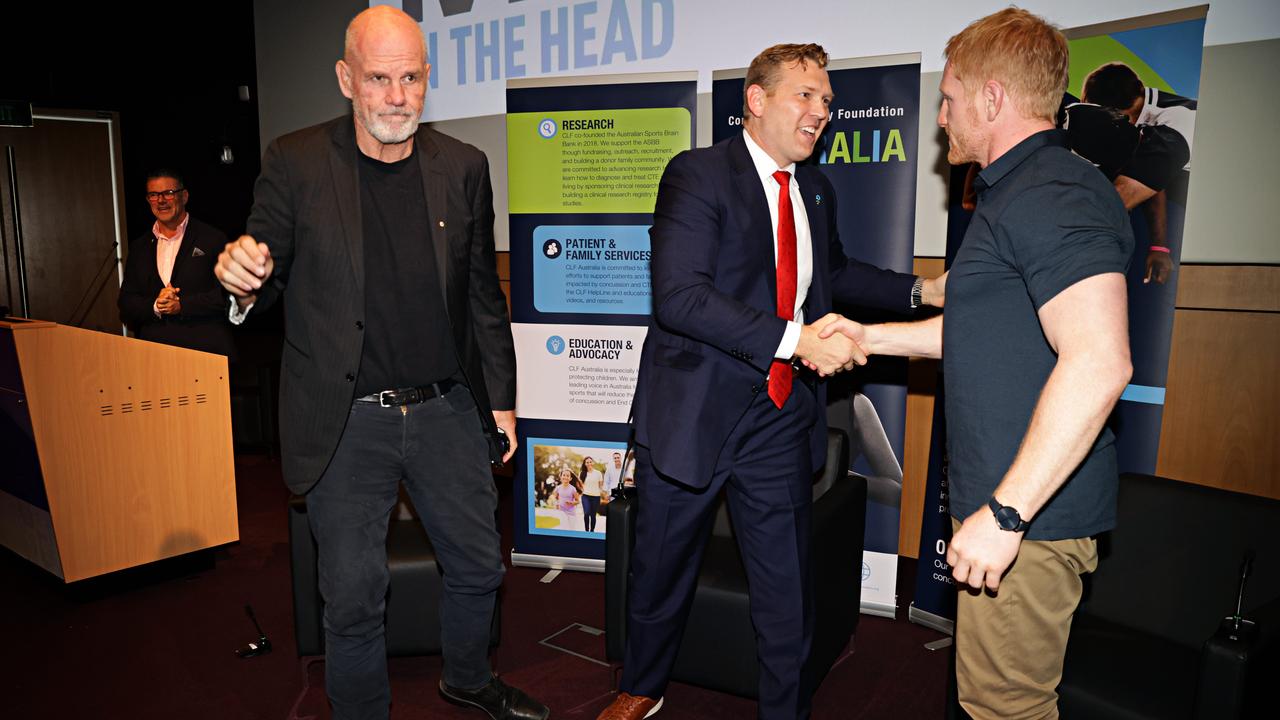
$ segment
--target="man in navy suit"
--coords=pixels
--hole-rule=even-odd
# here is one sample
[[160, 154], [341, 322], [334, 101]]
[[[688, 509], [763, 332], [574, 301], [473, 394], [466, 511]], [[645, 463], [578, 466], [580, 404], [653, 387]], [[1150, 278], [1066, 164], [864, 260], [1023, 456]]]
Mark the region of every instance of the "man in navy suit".
[[173, 170], [159, 169], [149, 173], [146, 182], [146, 197], [156, 221], [149, 231], [135, 240], [130, 249], [118, 300], [122, 320], [141, 339], [234, 357], [234, 342], [226, 314], [228, 295], [213, 277], [213, 267], [227, 239], [221, 231], [192, 217], [186, 209], [189, 194], [180, 175]]
[[660, 184], [651, 232], [653, 313], [641, 359], [633, 410], [636, 424], [636, 484], [640, 499], [635, 542], [643, 550], [632, 562], [626, 654], [620, 693], [599, 720], [638, 719], [657, 713], [680, 642], [717, 496], [724, 486], [748, 575], [760, 666], [759, 717], [798, 718], [809, 716], [812, 688], [802, 675], [812, 636], [809, 547], [812, 474], [825, 456], [825, 389], [800, 363], [825, 376], [866, 362], [856, 343], [828, 344], [817, 336], [836, 300], [851, 304], [904, 311], [924, 300], [940, 305], [941, 284], [847, 260], [838, 237], [833, 188], [817, 168], [796, 165], [809, 158], [827, 122], [832, 90], [825, 68], [828, 55], [819, 45], [772, 46], [752, 61], [745, 83], [744, 134], [708, 148], [681, 153], [668, 164]]

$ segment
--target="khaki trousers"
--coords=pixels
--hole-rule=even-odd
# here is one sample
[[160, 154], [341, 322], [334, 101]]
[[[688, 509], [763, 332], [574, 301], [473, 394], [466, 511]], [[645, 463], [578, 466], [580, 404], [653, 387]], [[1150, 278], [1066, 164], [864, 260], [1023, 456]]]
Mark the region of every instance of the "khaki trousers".
[[[1060, 681], [1072, 616], [1082, 595], [1081, 575], [1095, 570], [1098, 562], [1096, 542], [1092, 537], [1052, 541], [1023, 541], [1017, 558], [1001, 580], [997, 594], [960, 587], [958, 591], [956, 634], [957, 686], [960, 704], [973, 719], [1037, 720], [1058, 718], [1056, 689]], [[961, 523], [953, 520], [953, 532]]]

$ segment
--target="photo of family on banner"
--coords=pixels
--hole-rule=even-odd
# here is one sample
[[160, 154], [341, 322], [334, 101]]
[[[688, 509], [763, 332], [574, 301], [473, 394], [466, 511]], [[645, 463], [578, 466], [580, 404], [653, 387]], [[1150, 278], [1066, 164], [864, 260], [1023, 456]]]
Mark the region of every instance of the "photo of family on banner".
[[555, 441], [538, 438], [528, 438], [532, 448], [529, 476], [533, 484], [532, 502], [528, 527], [532, 533], [573, 537], [592, 534], [603, 536], [606, 530], [606, 510], [610, 499], [625, 488], [634, 486], [634, 453], [624, 444], [615, 443], [585, 447], [549, 444]]

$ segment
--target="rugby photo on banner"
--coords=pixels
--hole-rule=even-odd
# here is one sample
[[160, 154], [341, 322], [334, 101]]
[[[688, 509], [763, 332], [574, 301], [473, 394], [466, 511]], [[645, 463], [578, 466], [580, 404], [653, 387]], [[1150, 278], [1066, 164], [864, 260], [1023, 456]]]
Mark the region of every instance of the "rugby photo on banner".
[[1074, 151], [1094, 163], [1113, 182], [1130, 216], [1136, 244], [1127, 275], [1130, 342], [1133, 376], [1116, 408], [1114, 421], [1120, 472], [1155, 474], [1159, 446], [1187, 199], [1192, 172], [1194, 128], [1199, 95], [1206, 6], [1064, 31], [1070, 46], [1070, 79], [1061, 118]]

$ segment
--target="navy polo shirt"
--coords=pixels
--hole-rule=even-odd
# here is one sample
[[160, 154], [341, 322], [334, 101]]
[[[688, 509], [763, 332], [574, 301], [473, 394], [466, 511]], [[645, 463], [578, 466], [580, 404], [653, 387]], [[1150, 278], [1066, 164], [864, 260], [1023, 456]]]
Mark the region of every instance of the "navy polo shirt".
[[[975, 181], [979, 202], [948, 276], [943, 335], [951, 514], [961, 520], [986, 504], [1016, 456], [1041, 392], [1058, 358], [1041, 330], [1038, 309], [1064, 289], [1091, 276], [1112, 272], [1124, 274], [1134, 246], [1130, 223], [1116, 190], [1096, 168], [1070, 151], [1063, 130], [1047, 130], [1028, 137], [980, 172]], [[1105, 427], [1080, 465], [1074, 469], [1068, 481], [1033, 519], [1027, 539], [1046, 540], [1085, 537], [1114, 527], [1118, 476], [1113, 433]]]

